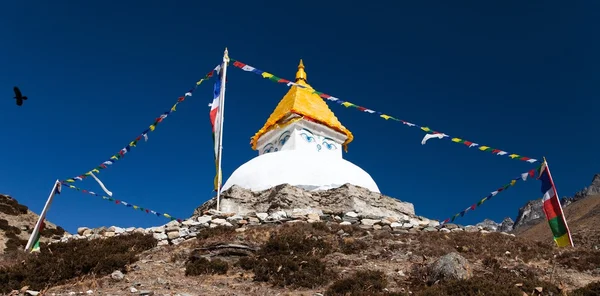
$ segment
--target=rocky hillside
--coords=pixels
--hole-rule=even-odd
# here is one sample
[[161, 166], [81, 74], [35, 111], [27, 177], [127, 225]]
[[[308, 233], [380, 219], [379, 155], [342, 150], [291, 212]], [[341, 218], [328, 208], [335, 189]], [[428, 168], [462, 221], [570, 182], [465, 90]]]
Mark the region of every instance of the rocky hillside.
[[[210, 295], [519, 295], [600, 295], [600, 252], [591, 244], [582, 244], [574, 249], [556, 249], [552, 241], [546, 238], [540, 241], [504, 232], [485, 224], [475, 226], [441, 225], [436, 221], [415, 215], [411, 204], [351, 186], [311, 194], [294, 187], [283, 185], [260, 193], [252, 193], [234, 187], [223, 194], [223, 209], [234, 210], [218, 212], [212, 209], [214, 199], [198, 208], [192, 217], [184, 221], [172, 221], [162, 226], [147, 228], [104, 227], [96, 229], [81, 227], [76, 235], [65, 235], [42, 246], [41, 253], [30, 255], [20, 254], [5, 267], [0, 269], [0, 293], [15, 295]], [[581, 237], [593, 237], [599, 232], [589, 225], [589, 232], [581, 232]], [[510, 226], [507, 220], [501, 228]]]
[[[545, 219], [542, 207], [542, 199], [538, 199], [527, 202], [524, 206], [520, 208], [514, 226], [515, 229], [532, 227]], [[600, 174], [596, 174], [592, 179], [591, 185], [575, 193], [574, 197], [562, 197], [561, 202], [562, 206], [565, 208], [573, 203], [591, 196], [600, 195]]]
[[[543, 211], [541, 199], [529, 201], [518, 210], [516, 221], [513, 221], [509, 216], [500, 223], [487, 219], [477, 224], [478, 225], [489, 231], [493, 231], [521, 233], [530, 233], [525, 231], [533, 227], [540, 229], [544, 227], [539, 225], [546, 225], [545, 215]], [[590, 222], [580, 221], [579, 224], [593, 224], [594, 214], [585, 215], [576, 213], [578, 211], [588, 212], [587, 208], [579, 206], [567, 211], [568, 208], [580, 201], [600, 195], [600, 174], [596, 174], [593, 178], [591, 184], [578, 192], [572, 197], [565, 197], [561, 198], [561, 203], [565, 212], [573, 216], [582, 217], [586, 217], [583, 219], [592, 219]], [[587, 205], [589, 203], [594, 204], [594, 201], [582, 203]], [[567, 217], [570, 226], [572, 221]]]
[[[13, 198], [9, 196], [0, 194], [0, 255], [10, 251], [24, 248], [31, 233], [36, 223], [39, 216], [28, 209], [28, 207], [20, 204]], [[63, 229], [51, 223], [46, 221], [46, 228], [41, 232], [42, 242], [47, 242], [53, 239], [60, 238], [65, 232]]]
[[[575, 245], [584, 247], [595, 250], [600, 250], [600, 230], [597, 229], [600, 224], [600, 195], [593, 195], [578, 200], [563, 208], [572, 236]], [[551, 239], [552, 235], [548, 225], [544, 219], [538, 223], [526, 227], [522, 227], [515, 230], [515, 234], [525, 237], [532, 240], [542, 241]]]

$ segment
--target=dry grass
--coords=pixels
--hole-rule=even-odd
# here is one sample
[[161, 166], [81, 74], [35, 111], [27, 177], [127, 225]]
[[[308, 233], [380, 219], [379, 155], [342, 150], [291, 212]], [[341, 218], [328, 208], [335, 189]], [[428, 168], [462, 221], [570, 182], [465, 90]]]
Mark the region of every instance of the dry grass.
[[41, 246], [41, 252], [32, 254], [22, 257], [23, 262], [0, 268], [0, 292], [7, 293], [12, 290], [19, 289], [26, 285], [32, 289], [41, 290], [48, 286], [60, 284], [79, 277], [91, 275], [102, 276], [119, 269], [126, 272], [125, 266], [137, 261], [137, 254], [156, 246], [156, 241], [152, 236], [137, 234], [113, 237], [102, 240], [89, 241], [85, 240], [80, 240]]

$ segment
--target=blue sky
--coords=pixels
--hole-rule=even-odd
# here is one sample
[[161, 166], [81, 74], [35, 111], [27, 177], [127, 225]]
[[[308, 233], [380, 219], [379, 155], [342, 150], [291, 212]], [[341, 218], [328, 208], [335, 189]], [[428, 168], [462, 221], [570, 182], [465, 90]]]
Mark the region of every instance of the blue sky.
[[[128, 144], [221, 60], [224, 47], [229, 47], [231, 57], [284, 78], [293, 79], [299, 59], [303, 57], [311, 86], [341, 99], [478, 143], [535, 158], [547, 157], [561, 197], [570, 195], [589, 184], [594, 173], [600, 172], [599, 139], [594, 136], [598, 125], [600, 45], [595, 37], [599, 27], [598, 4], [543, 1], [451, 1], [405, 1], [398, 3], [371, 1], [342, 6], [325, 2], [230, 1], [224, 6], [218, 1], [6, 1], [0, 8], [0, 104], [3, 159], [0, 191], [13, 196], [36, 212], [41, 210], [54, 180], [83, 174]], [[330, 103], [339, 120], [356, 135], [344, 157], [370, 172], [384, 194], [414, 203], [417, 214], [440, 220], [459, 212], [536, 165], [486, 153], [444, 140], [432, 140], [422, 147], [423, 131]], [[208, 103], [212, 100], [212, 82], [204, 84], [136, 148], [98, 176], [119, 199], [184, 219], [211, 196], [214, 167]], [[223, 169], [226, 179], [237, 167], [258, 154], [249, 147], [250, 137], [261, 127], [288, 88], [230, 66], [227, 87]], [[65, 188], [54, 202], [47, 218], [73, 232], [77, 226], [151, 226], [166, 223], [168, 219], [152, 216]], [[519, 183], [456, 222], [467, 224], [490, 218], [515, 217], [521, 204], [541, 196], [539, 180]], [[15, 105], [11, 88], [17, 84], [30, 99], [20, 108]], [[84, 189], [102, 191], [92, 179], [76, 184]]]

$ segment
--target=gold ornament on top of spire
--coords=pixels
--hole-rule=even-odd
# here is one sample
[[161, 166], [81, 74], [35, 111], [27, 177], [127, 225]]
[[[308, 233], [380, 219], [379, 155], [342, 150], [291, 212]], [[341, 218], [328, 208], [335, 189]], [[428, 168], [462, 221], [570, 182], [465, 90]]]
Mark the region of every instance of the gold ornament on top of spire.
[[343, 144], [344, 148], [353, 140], [353, 136], [351, 132], [343, 126], [336, 116], [329, 108], [327, 104], [314, 90], [306, 81], [307, 74], [302, 60], [300, 60], [296, 77], [295, 83], [302, 86], [293, 85], [281, 100], [264, 125], [251, 139], [252, 149], [256, 150], [258, 139], [267, 132], [278, 127], [278, 123], [289, 114], [292, 113], [300, 115], [307, 119], [326, 126], [347, 136], [346, 140]]
[[297, 83], [301, 80], [307, 83], [307, 75], [304, 69], [305, 69], [302, 58], [301, 58], [298, 66], [298, 70], [296, 73], [296, 77], [295, 82]]

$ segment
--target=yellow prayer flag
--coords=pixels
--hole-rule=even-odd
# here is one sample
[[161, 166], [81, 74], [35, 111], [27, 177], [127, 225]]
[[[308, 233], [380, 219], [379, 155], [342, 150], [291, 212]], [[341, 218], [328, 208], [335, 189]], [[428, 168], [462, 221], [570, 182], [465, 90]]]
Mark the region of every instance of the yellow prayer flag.
[[516, 180], [512, 180], [510, 184], [512, 185], [510, 186], [514, 186], [516, 182]]
[[452, 138], [451, 141], [454, 142], [458, 143], [462, 141], [462, 139], [458, 138]]
[[129, 146], [134, 147], [136, 147], [136, 145], [135, 141], [131, 141], [129, 144]]
[[90, 176], [91, 176], [91, 172], [87, 172], [83, 175]]
[[76, 181], [73, 179], [68, 179], [64, 181], [69, 182], [71, 183]]
[[155, 124], [153, 124], [149, 126], [150, 131], [154, 131], [155, 129]]
[[118, 160], [118, 158], [117, 157], [113, 155], [113, 157], [112, 155], [110, 159]]
[[390, 118], [391, 118], [391, 116], [383, 114], [379, 116], [387, 120]]
[[133, 208], [137, 210], [139, 207], [135, 205], [133, 205]]
[[196, 85], [200, 85], [204, 80], [205, 79], [203, 79], [199, 80], [196, 84]]
[[75, 186], [71, 185], [69, 185], [69, 188], [73, 189], [77, 188]]
[[426, 132], [430, 132], [432, 130], [430, 128], [426, 127], [421, 127], [422, 130]]
[[166, 217], [168, 218], [170, 218], [172, 217], [168, 214], [166, 213], [162, 215]]
[[512, 154], [508, 156], [513, 159], [518, 157], [520, 156], [516, 154]]
[[263, 72], [262, 75], [263, 78], [269, 78], [273, 77], [273, 74], [267, 72]]
[[172, 106], [171, 111], [174, 112], [176, 111], [176, 107], [178, 103], [176, 103]]
[[346, 107], [354, 106], [355, 105], [349, 102], [345, 102], [341, 104]]
[[491, 147], [485, 146], [481, 146], [480, 145], [479, 150], [484, 151], [490, 148]]
[[91, 171], [99, 174], [100, 173], [98, 169], [94, 169]]
[[568, 231], [567, 233], [560, 237], [554, 239], [558, 247], [562, 247], [571, 246], [570, 237]]

